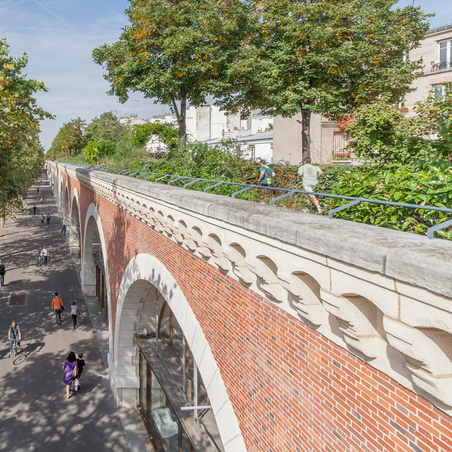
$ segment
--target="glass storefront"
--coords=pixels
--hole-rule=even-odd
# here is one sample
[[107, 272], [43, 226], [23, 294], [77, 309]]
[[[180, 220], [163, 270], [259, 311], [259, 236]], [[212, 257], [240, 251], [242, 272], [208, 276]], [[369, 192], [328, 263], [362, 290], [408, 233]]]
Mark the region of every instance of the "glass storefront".
[[[156, 338], [141, 339], [138, 341], [140, 352], [139, 368], [140, 372], [140, 385], [139, 396], [141, 408], [152, 436], [156, 439], [154, 446], [158, 452], [223, 452], [224, 450], [214, 416], [209, 406], [210, 402], [200, 374], [199, 374], [191, 352], [178, 322], [165, 302], [160, 311], [159, 322], [158, 354], [156, 354]], [[200, 405], [200, 409], [181, 410], [181, 407]]]

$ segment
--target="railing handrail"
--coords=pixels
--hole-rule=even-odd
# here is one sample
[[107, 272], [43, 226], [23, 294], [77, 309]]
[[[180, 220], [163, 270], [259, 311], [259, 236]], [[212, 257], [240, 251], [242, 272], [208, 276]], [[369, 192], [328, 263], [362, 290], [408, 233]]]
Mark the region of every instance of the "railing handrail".
[[[254, 188], [263, 190], [284, 192], [286, 193], [270, 200], [268, 205], [273, 206], [275, 202], [291, 195], [296, 194], [304, 194], [330, 198], [349, 200], [350, 202], [341, 206], [328, 211], [328, 218], [332, 219], [335, 213], [364, 202], [376, 204], [414, 209], [443, 212], [452, 214], [452, 209], [446, 208], [379, 200], [375, 199], [349, 196], [337, 195], [326, 193], [311, 192], [289, 188], [269, 187], [260, 185], [240, 183], [239, 182], [221, 181], [194, 177], [133, 170], [126, 170], [118, 168], [100, 167], [94, 165], [86, 167], [93, 170], [101, 171], [124, 176], [128, 176], [132, 173], [132, 177], [139, 178], [148, 174], [146, 180], [153, 176], [160, 176], [157, 180], [169, 178], [166, 184], [169, 185], [177, 180], [187, 179], [191, 181], [183, 186], [184, 189], [199, 182], [208, 182], [213, 184], [204, 189], [205, 192], [212, 188], [222, 185], [229, 185], [243, 187], [245, 188], [233, 193], [232, 197], [240, 193]], [[427, 237], [430, 239], [434, 238], [434, 232], [452, 225], [452, 220], [448, 220], [431, 227], [427, 229]]]

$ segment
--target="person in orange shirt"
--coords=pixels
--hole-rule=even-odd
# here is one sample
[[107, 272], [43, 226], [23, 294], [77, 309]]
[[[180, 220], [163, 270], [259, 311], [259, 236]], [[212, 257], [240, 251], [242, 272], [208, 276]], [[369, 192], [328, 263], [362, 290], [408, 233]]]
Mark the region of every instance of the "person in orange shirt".
[[55, 296], [52, 300], [52, 308], [54, 309], [55, 315], [56, 324], [58, 327], [61, 320], [61, 313], [64, 309], [64, 306], [61, 298], [59, 297], [58, 296], [58, 291], [57, 293], [56, 291]]

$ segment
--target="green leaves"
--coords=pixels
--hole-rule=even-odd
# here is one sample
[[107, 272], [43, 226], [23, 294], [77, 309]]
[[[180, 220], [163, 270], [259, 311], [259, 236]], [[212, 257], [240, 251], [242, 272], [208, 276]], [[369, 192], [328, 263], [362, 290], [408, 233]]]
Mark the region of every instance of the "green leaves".
[[79, 117], [63, 124], [53, 141], [48, 152], [49, 158], [56, 159], [67, 156], [76, 155], [80, 153], [87, 144], [87, 140], [85, 136], [86, 122]]
[[[219, 87], [231, 86], [226, 79], [228, 65], [235, 59], [237, 49], [243, 41], [243, 24], [246, 19], [246, 8], [244, 3], [238, 0], [226, 0], [219, 2], [212, 0], [168, 0], [164, 1], [148, 0], [130, 0], [130, 6], [126, 11], [130, 24], [124, 28], [119, 40], [111, 45], [104, 44], [93, 51], [94, 61], [105, 68], [104, 78], [110, 82], [111, 89], [108, 94], [119, 96], [121, 102], [126, 102], [129, 92], [140, 91], [147, 98], [171, 106], [179, 121], [181, 143], [185, 141], [185, 100], [194, 105], [205, 103], [207, 94], [211, 94]], [[181, 101], [180, 112], [176, 101]]]
[[37, 135], [39, 131], [39, 121], [45, 118], [54, 118], [51, 114], [43, 110], [38, 104], [34, 96], [37, 91], [48, 91], [44, 84], [35, 80], [29, 79], [21, 72], [27, 66], [27, 59], [25, 55], [19, 58], [12, 57], [9, 53], [9, 47], [4, 40], [0, 40], [0, 216], [5, 218], [21, 207], [21, 197], [26, 197], [27, 190], [33, 183], [42, 170], [44, 161], [43, 152]]

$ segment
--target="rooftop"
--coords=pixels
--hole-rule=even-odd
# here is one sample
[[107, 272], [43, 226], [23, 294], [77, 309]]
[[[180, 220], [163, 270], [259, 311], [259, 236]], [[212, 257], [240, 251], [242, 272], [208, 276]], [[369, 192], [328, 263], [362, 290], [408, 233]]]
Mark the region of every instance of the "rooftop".
[[437, 33], [438, 32], [450, 29], [452, 29], [452, 23], [449, 23], [449, 24], [438, 26], [430, 29], [428, 33], [429, 34]]

